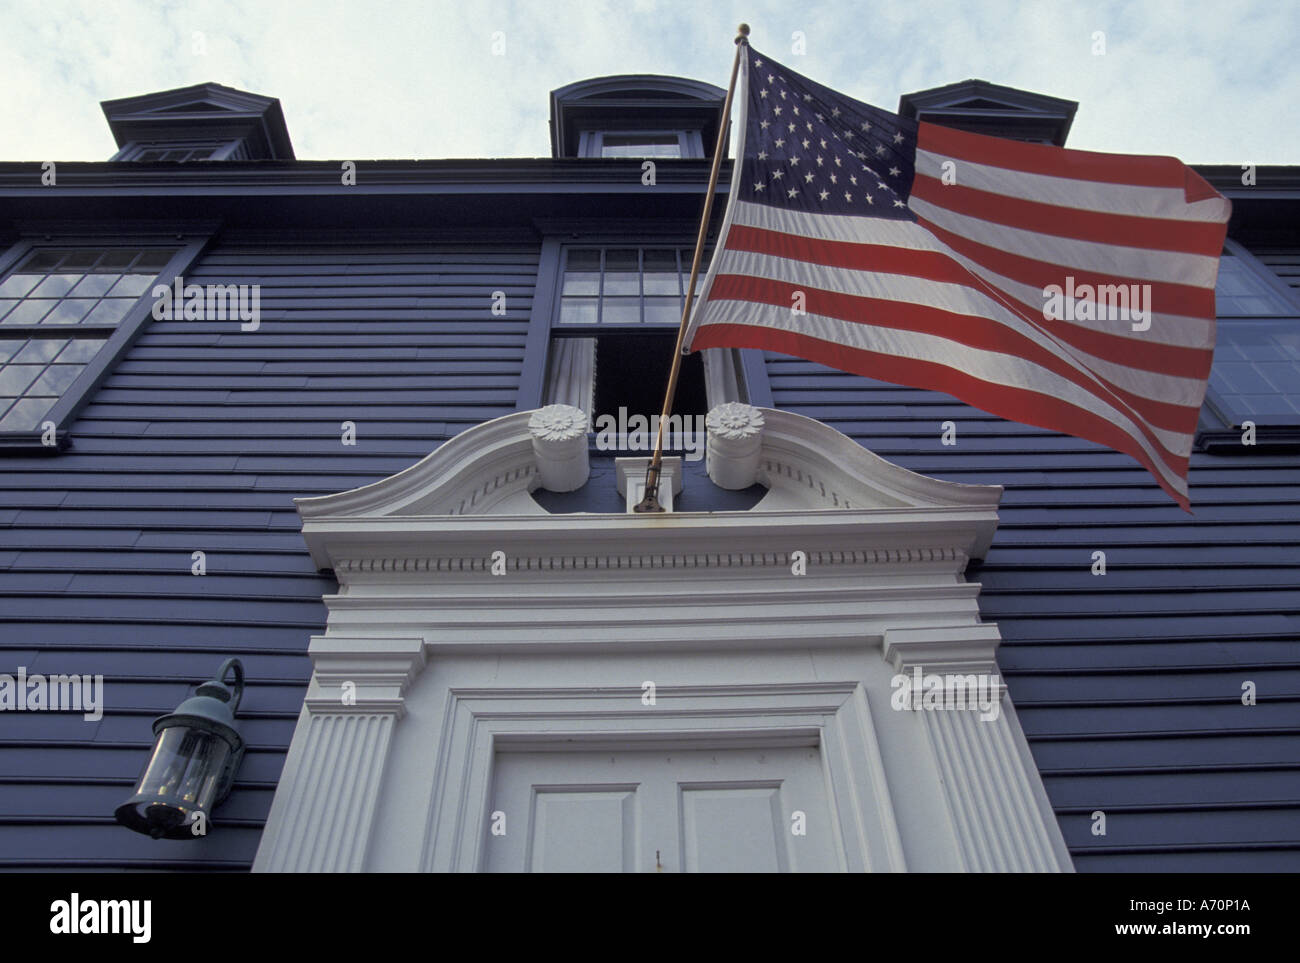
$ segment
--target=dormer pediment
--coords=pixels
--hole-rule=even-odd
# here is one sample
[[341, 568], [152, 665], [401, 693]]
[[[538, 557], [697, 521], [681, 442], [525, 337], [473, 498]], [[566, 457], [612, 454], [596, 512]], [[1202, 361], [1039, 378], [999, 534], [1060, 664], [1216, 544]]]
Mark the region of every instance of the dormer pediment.
[[1077, 102], [1004, 86], [977, 79], [971, 79], [956, 83], [900, 96], [898, 114], [912, 119], [993, 136], [1064, 146], [1077, 108]]
[[213, 83], [204, 84], [107, 101], [101, 105], [120, 150], [114, 160], [138, 159], [142, 153], [150, 152], [148, 159], [170, 145], [212, 145], [213, 155], [202, 159], [293, 159], [294, 155], [279, 100]]
[[[571, 158], [584, 156], [583, 149], [594, 132], [680, 132], [686, 140], [699, 145], [699, 152], [684, 151], [680, 156], [705, 156], [715, 144], [726, 91], [710, 84], [678, 77], [639, 74], [599, 77], [574, 83], [551, 91], [551, 131], [552, 157]], [[589, 151], [586, 156], [600, 156]]]

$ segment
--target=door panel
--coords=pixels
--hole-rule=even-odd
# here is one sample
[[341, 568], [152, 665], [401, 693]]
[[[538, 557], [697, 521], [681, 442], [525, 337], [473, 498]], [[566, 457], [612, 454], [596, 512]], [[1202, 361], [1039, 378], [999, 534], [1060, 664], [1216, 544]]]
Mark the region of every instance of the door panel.
[[634, 870], [636, 828], [635, 819], [635, 787], [615, 786], [605, 788], [589, 787], [587, 791], [575, 791], [555, 788], [539, 789], [533, 793], [530, 833], [531, 851], [528, 862], [531, 872], [624, 872]]
[[790, 835], [784, 819], [780, 783], [764, 787], [739, 785], [682, 786], [679, 809], [682, 819], [682, 861], [686, 872], [789, 872], [785, 835]]
[[818, 747], [607, 751], [504, 751], [496, 754], [490, 810], [500, 818], [489, 821], [482, 866], [489, 871], [511, 872], [618, 871], [756, 872], [837, 871], [845, 866], [826, 795], [826, 780]]

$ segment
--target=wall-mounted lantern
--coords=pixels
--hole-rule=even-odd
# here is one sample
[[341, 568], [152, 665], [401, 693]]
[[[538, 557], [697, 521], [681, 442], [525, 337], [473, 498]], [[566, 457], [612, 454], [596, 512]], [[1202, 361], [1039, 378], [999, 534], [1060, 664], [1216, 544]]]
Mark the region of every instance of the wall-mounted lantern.
[[[222, 802], [228, 794], [244, 752], [244, 743], [235, 727], [235, 714], [243, 694], [244, 676], [240, 660], [232, 658], [222, 664], [216, 679], [205, 682], [173, 712], [153, 721], [154, 749], [135, 787], [134, 795], [115, 810], [118, 822], [138, 832], [158, 838], [187, 839], [205, 834], [210, 811]], [[234, 674], [233, 689], [224, 682], [230, 671]]]

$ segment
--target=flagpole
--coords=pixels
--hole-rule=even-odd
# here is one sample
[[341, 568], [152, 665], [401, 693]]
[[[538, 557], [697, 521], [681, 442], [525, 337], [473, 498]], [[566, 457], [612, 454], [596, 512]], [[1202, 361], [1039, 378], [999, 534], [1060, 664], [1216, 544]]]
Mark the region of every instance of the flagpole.
[[643, 498], [633, 509], [635, 513], [661, 513], [665, 511], [657, 497], [662, 463], [665, 427], [670, 416], [680, 373], [683, 345], [693, 301], [725, 144], [730, 125], [731, 107], [743, 50], [747, 47], [750, 28], [743, 22], [737, 27], [736, 51], [724, 104], [722, 121], [719, 126], [708, 186], [697, 238], [685, 301], [671, 367], [662, 413], [659, 420], [656, 443], [650, 466], [647, 473]]

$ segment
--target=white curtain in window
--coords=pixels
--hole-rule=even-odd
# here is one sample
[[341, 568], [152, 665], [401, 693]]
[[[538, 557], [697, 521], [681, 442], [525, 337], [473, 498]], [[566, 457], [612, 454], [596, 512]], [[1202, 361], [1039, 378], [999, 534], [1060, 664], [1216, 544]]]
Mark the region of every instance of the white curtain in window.
[[590, 431], [593, 417], [596, 358], [596, 338], [552, 338], [548, 367], [544, 405], [563, 404], [579, 408], [588, 414]]

